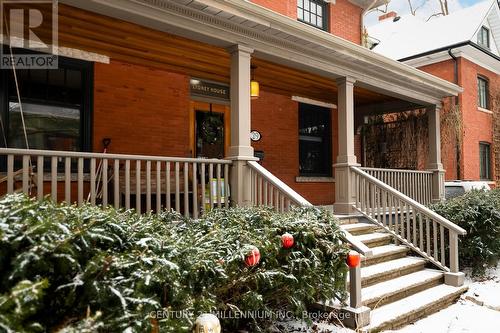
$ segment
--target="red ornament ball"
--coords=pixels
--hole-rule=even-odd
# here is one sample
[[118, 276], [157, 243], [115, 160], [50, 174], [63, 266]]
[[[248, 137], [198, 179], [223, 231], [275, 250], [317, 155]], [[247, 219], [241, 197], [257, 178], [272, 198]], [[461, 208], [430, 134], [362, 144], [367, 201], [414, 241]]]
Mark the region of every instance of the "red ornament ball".
[[346, 258], [347, 264], [350, 268], [352, 268], [356, 267], [360, 264], [361, 258], [360, 254], [358, 252], [354, 251], [350, 251]]
[[256, 247], [252, 247], [248, 253], [246, 255], [245, 259], [245, 263], [247, 267], [251, 267], [255, 266], [259, 263], [260, 259], [260, 252], [258, 248]]
[[290, 233], [286, 233], [281, 236], [282, 247], [285, 249], [289, 249], [293, 247], [294, 245], [294, 239], [293, 235], [289, 234]]

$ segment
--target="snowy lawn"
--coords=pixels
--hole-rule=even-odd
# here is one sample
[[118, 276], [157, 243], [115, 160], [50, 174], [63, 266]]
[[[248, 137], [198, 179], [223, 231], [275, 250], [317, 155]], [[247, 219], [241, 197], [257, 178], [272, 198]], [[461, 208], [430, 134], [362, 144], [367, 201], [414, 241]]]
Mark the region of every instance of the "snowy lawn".
[[[415, 323], [394, 331], [384, 331], [388, 333], [474, 333], [500, 332], [500, 264], [494, 269], [489, 269], [483, 278], [476, 278], [472, 279], [468, 276], [465, 283], [469, 285], [469, 291], [460, 297], [458, 302], [449, 307], [419, 321]], [[312, 327], [308, 328], [304, 323], [297, 322], [279, 323], [277, 332], [297, 332], [320, 333], [354, 333], [354, 331], [340, 327], [323, 323], [315, 323]]]

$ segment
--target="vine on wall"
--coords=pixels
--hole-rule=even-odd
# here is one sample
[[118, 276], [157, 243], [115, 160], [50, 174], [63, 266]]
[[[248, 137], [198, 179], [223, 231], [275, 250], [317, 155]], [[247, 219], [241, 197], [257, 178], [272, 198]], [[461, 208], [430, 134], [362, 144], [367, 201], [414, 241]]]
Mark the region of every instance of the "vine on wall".
[[428, 119], [425, 110], [416, 110], [406, 112], [382, 115], [370, 116], [368, 119], [368, 123], [363, 126], [362, 132], [364, 140], [364, 154], [365, 166], [379, 168], [390, 168], [414, 170], [420, 170], [425, 168], [428, 152]]
[[492, 100], [493, 120], [494, 118], [493, 127], [493, 144], [494, 164], [496, 188], [500, 188], [500, 91], [496, 90], [492, 96]]
[[442, 156], [442, 160], [445, 161], [453, 160], [456, 168], [456, 179], [460, 179], [462, 174], [461, 165], [461, 161], [463, 142], [463, 120], [460, 106], [450, 102], [451, 101], [446, 101], [441, 112], [441, 136]]

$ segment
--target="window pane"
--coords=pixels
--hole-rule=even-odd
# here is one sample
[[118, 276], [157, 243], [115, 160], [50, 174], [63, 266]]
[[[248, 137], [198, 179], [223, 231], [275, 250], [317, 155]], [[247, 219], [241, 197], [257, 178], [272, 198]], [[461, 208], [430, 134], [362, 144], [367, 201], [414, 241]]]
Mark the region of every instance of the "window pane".
[[310, 6], [310, 11], [312, 14], [316, 14], [316, 7], [317, 7], [315, 3], [311, 3]]
[[[29, 103], [23, 103], [23, 111], [29, 146], [32, 149], [45, 149], [54, 150], [75, 151], [79, 150], [80, 124], [80, 112], [79, 108], [70, 108], [58, 106], [52, 106]], [[17, 102], [10, 102], [9, 105], [10, 116], [9, 121], [9, 147], [26, 148], [24, 133], [19, 105]]]
[[300, 8], [304, 8], [304, 0], [298, 0], [297, 3], [298, 7]]
[[311, 10], [310, 9], [310, 1], [308, 0], [304, 0], [304, 9], [307, 11]]
[[322, 6], [317, 6], [317, 14], [320, 16], [322, 16], [323, 9]]
[[311, 176], [331, 176], [331, 113], [330, 109], [315, 106], [301, 103], [299, 106], [299, 171], [300, 175]]
[[486, 180], [490, 180], [491, 178], [491, 155], [490, 144], [484, 143], [480, 143], [480, 178]]
[[298, 18], [299, 20], [303, 20], [304, 16], [303, 14], [303, 10], [299, 9], [298, 12]]

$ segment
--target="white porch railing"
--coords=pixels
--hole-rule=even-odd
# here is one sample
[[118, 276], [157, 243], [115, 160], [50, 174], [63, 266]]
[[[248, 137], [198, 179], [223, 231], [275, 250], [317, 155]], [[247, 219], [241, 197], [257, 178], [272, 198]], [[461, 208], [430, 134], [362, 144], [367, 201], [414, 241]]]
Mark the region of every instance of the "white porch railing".
[[402, 193], [420, 203], [424, 205], [428, 205], [432, 203], [433, 193], [432, 194], [433, 186], [433, 172], [429, 171], [402, 170], [396, 169], [368, 168], [359, 168], [362, 170], [386, 184]]
[[369, 219], [390, 233], [400, 242], [406, 245], [443, 270], [459, 273], [458, 242], [458, 236], [467, 234], [465, 230], [436, 213], [420, 203], [383, 182], [357, 167], [351, 167], [356, 185], [356, 194], [355, 208]]
[[258, 163], [254, 161], [249, 161], [248, 164], [251, 171], [251, 191], [252, 205], [257, 206], [267, 206], [275, 208], [279, 212], [289, 211], [292, 206], [302, 206], [307, 207], [313, 205], [282, 181], [267, 170]]
[[93, 204], [112, 205], [118, 208], [135, 208], [139, 213], [165, 209], [173, 209], [182, 214], [196, 218], [204, 211], [216, 207], [229, 207], [229, 167], [231, 162], [225, 160], [159, 157], [130, 155], [32, 150], [1, 148], [0, 157], [6, 162], [6, 172], [0, 181], [4, 193], [23, 192], [41, 199], [50, 193], [52, 199], [82, 205], [85, 201]]

